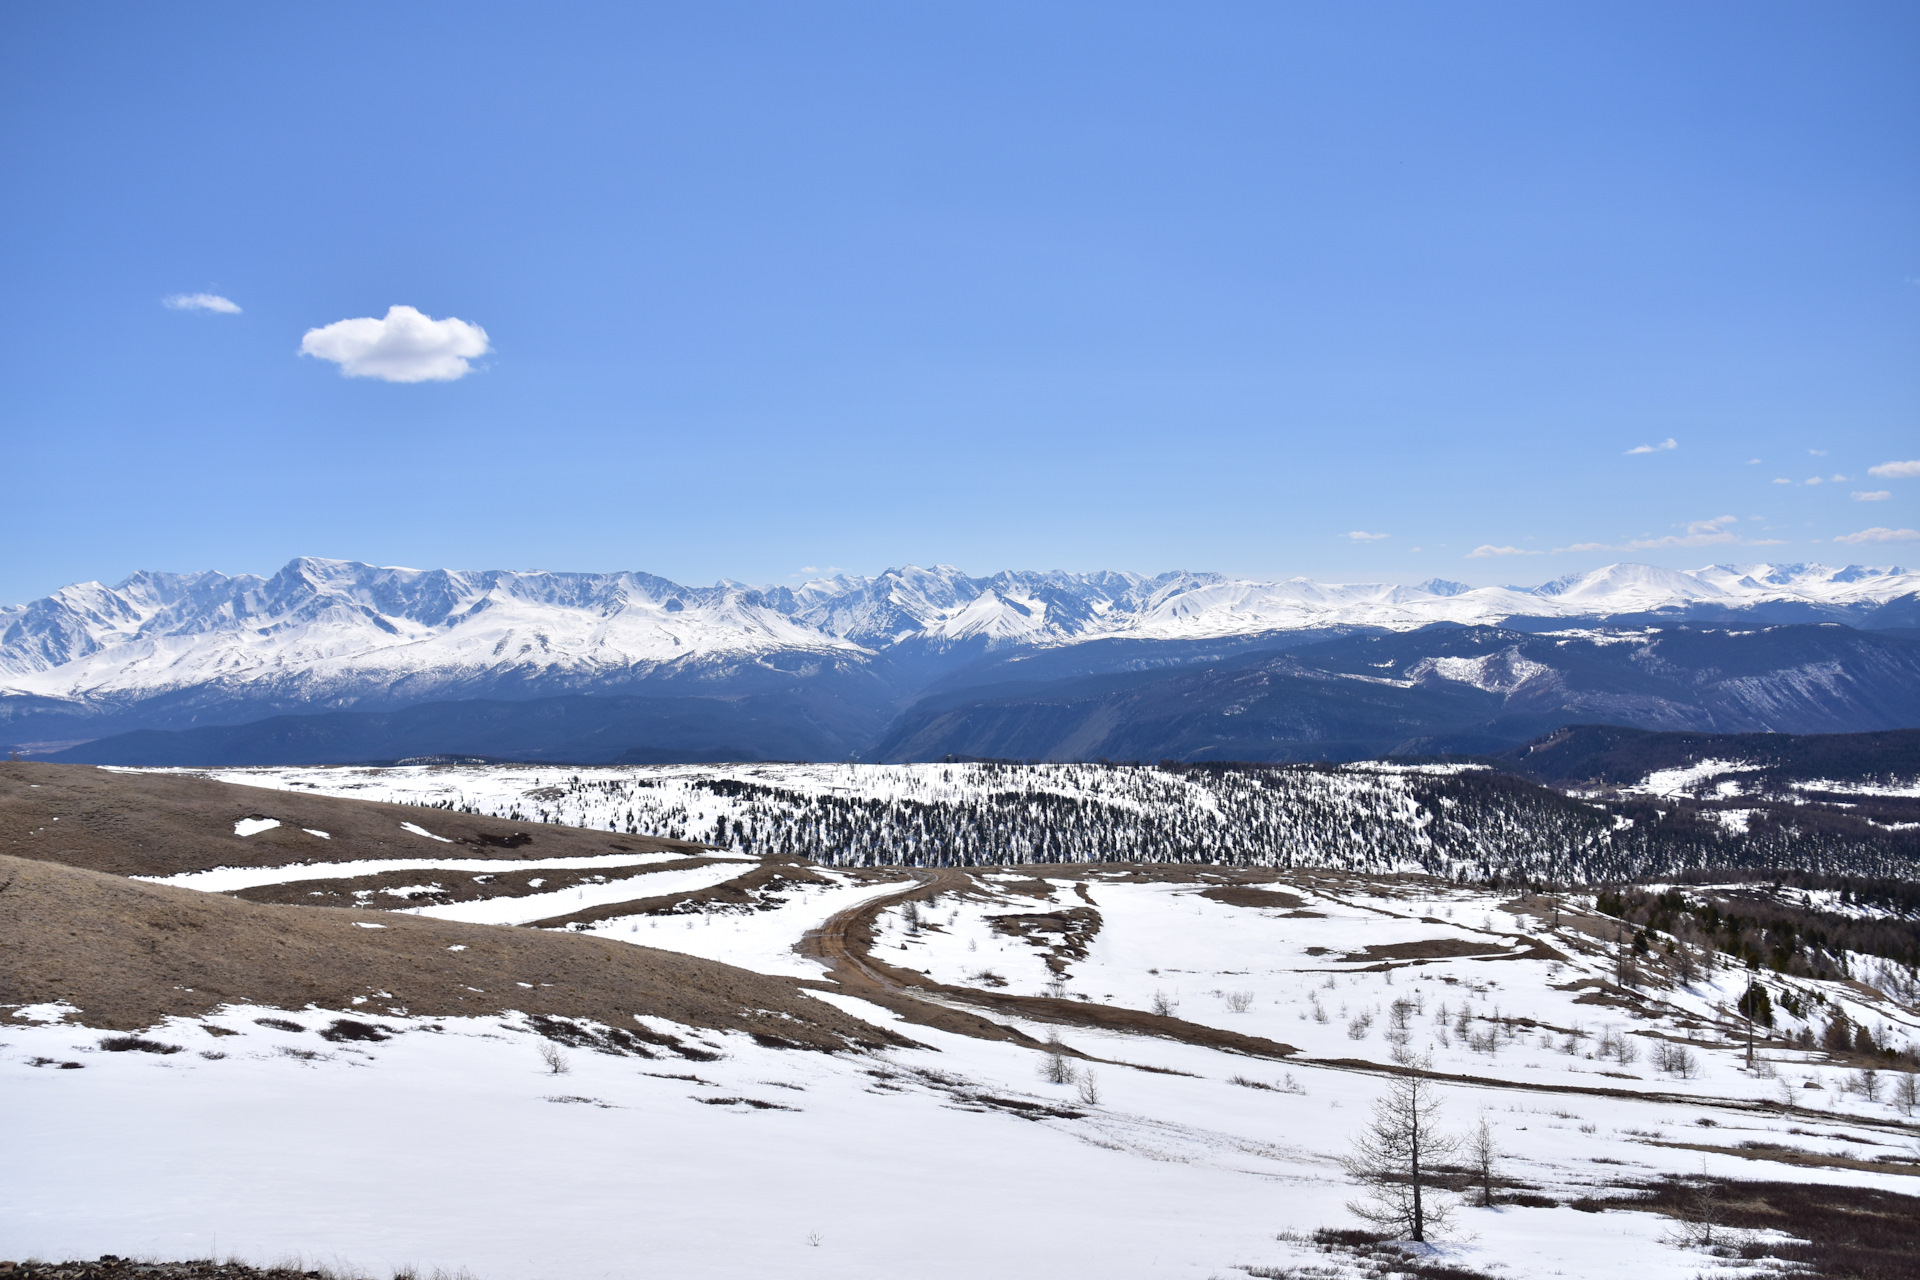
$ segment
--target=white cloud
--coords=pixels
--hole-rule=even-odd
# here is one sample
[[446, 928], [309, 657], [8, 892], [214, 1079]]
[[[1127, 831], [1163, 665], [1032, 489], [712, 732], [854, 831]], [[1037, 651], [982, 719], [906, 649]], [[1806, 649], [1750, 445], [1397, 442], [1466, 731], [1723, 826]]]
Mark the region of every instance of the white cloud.
[[239, 305], [220, 295], [203, 292], [199, 293], [170, 295], [162, 300], [162, 304], [169, 309], [184, 310], [200, 310], [226, 314], [239, 314], [243, 310]]
[[1828, 451], [1823, 449], [1808, 449], [1809, 455], [1823, 457], [1828, 455]]
[[1543, 554], [1538, 551], [1523, 549], [1511, 546], [1494, 546], [1489, 544], [1480, 546], [1469, 552], [1465, 558], [1480, 558], [1499, 557], [1517, 555], [1530, 555]]
[[1884, 527], [1874, 527], [1854, 533], [1837, 536], [1833, 541], [1854, 544], [1877, 542], [1899, 542], [1920, 540], [1920, 530], [1908, 529], [1892, 529]]
[[1812, 476], [1803, 483], [1807, 485], [1818, 485], [1825, 482], [1823, 477], [1817, 476]]
[[1761, 460], [1760, 458], [1752, 458], [1745, 464], [1750, 466], [1760, 464]]
[[383, 319], [363, 318], [348, 319], [310, 330], [303, 337], [299, 353], [339, 363], [343, 376], [372, 378], [401, 383], [457, 380], [473, 370], [467, 361], [490, 352], [489, 338], [482, 327], [451, 317], [437, 321], [410, 306], [393, 305]]
[[1662, 451], [1673, 450], [1677, 448], [1677, 441], [1670, 437], [1658, 444], [1643, 444], [1632, 448], [1626, 451], [1626, 455], [1649, 454]]
[[1787, 478], [1775, 478], [1772, 483], [1779, 485], [1790, 485], [1794, 482]]
[[1344, 535], [1351, 540], [1363, 543], [1381, 540], [1388, 538], [1392, 535], [1385, 533], [1374, 533], [1356, 530]]
[[1890, 491], [1884, 490], [1874, 491], [1854, 491], [1851, 496], [1853, 500], [1861, 502], [1871, 502], [1888, 500], [1892, 496]]
[[1763, 546], [1783, 545], [1783, 540], [1743, 538], [1729, 527], [1739, 521], [1738, 516], [1726, 515], [1708, 520], [1688, 522], [1685, 533], [1635, 539], [1619, 544], [1591, 542], [1573, 544], [1566, 547], [1555, 548], [1555, 552], [1620, 551], [1637, 551], [1653, 549], [1723, 545]]
[[1886, 478], [1911, 478], [1920, 477], [1920, 460], [1907, 460], [1883, 463], [1869, 468], [1869, 474]]

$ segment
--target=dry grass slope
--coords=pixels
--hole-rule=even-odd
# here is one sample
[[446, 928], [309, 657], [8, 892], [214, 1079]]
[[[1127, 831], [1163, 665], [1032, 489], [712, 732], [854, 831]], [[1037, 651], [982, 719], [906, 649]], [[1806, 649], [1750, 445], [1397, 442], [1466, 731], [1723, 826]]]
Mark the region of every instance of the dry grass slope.
[[[462, 813], [227, 784], [196, 777], [111, 772], [88, 766], [0, 761], [0, 852], [122, 875], [164, 875], [229, 866], [276, 866], [300, 862], [438, 856], [516, 860], [659, 851], [703, 852], [708, 847], [689, 842], [512, 821]], [[245, 838], [234, 834], [234, 823], [252, 817], [274, 817], [282, 825]], [[408, 822], [453, 842], [449, 845], [405, 831]], [[327, 832], [325, 839], [307, 833], [309, 829]]]
[[448, 922], [383, 912], [245, 903], [228, 897], [133, 881], [54, 863], [0, 856], [0, 1006], [65, 1000], [81, 1009], [88, 1026], [128, 1030], [150, 1027], [166, 1015], [201, 1016], [228, 1002], [381, 1014], [393, 1009], [428, 1017], [492, 1015], [511, 1010], [632, 1027], [634, 1015], [653, 1015], [696, 1027], [750, 1032], [822, 1050], [890, 1042], [889, 1035], [804, 995], [796, 984], [699, 958], [580, 935]]

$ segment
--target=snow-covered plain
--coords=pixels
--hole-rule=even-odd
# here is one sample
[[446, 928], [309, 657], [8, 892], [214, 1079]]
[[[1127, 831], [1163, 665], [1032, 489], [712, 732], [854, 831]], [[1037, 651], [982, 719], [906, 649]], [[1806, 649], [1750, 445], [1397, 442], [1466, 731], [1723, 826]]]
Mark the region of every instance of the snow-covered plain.
[[[1151, 1034], [1059, 1027], [966, 1005], [1039, 1039], [1059, 1029], [1089, 1086], [1045, 1083], [1036, 1051], [911, 1024], [853, 996], [818, 989], [824, 999], [923, 1045], [863, 1056], [778, 1051], [733, 1034], [674, 1028], [724, 1056], [713, 1062], [642, 1060], [568, 1049], [569, 1073], [547, 1073], [537, 1037], [520, 1019], [373, 1019], [400, 1033], [382, 1044], [333, 1045], [315, 1036], [329, 1012], [235, 1008], [147, 1033], [184, 1053], [100, 1052], [99, 1036], [42, 1007], [0, 1018], [0, 1126], [13, 1159], [0, 1162], [0, 1252], [9, 1254], [293, 1257], [380, 1274], [405, 1266], [466, 1267], [483, 1280], [532, 1280], [559, 1275], [764, 1277], [1231, 1276], [1242, 1267], [1342, 1266], [1288, 1234], [1351, 1225], [1352, 1188], [1338, 1163], [1396, 1059], [1430, 1059], [1454, 1130], [1489, 1119], [1504, 1153], [1502, 1173], [1561, 1208], [1461, 1208], [1441, 1260], [1490, 1275], [1668, 1279], [1741, 1274], [1678, 1240], [1664, 1217], [1576, 1211], [1566, 1203], [1665, 1175], [1797, 1180], [1920, 1191], [1913, 1121], [1814, 1053], [1769, 1048], [1753, 1073], [1726, 1007], [1747, 976], [1721, 969], [1686, 987], [1650, 986], [1635, 1007], [1580, 1002], [1612, 968], [1587, 901], [1569, 898], [1560, 927], [1501, 895], [1430, 881], [1302, 874], [1229, 901], [1203, 896], [1221, 877], [1203, 866], [1157, 880], [1096, 866], [1072, 872], [978, 869], [962, 891], [882, 913], [872, 955], [951, 986], [1170, 1011], [1182, 1020], [1296, 1046], [1289, 1058], [1251, 1056]], [[770, 909], [618, 916], [590, 926], [600, 935], [797, 977], [823, 976], [793, 945], [837, 910], [913, 885], [823, 869], [823, 882], [784, 889]], [[1767, 978], [1774, 988], [1819, 996], [1896, 1044], [1920, 1038], [1920, 1015], [1859, 985]], [[1101, 918], [1084, 957], [1047, 967], [1053, 935], [1015, 937], [993, 920], [1086, 907]], [[1741, 1143], [1773, 1144], [1834, 1164], [1783, 1166]], [[1690, 1071], [1654, 1069], [1663, 1045], [1687, 1048]], [[1015, 1114], [998, 1099], [1053, 1108], [1038, 1120]], [[300, 1033], [259, 1025], [258, 1017], [292, 1018]]]

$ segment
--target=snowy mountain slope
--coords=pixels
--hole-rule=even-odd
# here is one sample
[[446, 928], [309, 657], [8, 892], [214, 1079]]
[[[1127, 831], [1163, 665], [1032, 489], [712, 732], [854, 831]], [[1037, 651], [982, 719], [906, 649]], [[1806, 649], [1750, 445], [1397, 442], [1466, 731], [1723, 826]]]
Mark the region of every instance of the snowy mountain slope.
[[824, 662], [859, 661], [904, 642], [1060, 645], [1107, 637], [1189, 639], [1339, 625], [1407, 630], [1437, 622], [1484, 623], [1516, 616], [1601, 616], [1662, 610], [1788, 603], [1840, 610], [1877, 605], [1920, 590], [1920, 576], [1900, 569], [1829, 569], [1815, 565], [1714, 566], [1690, 573], [1620, 564], [1532, 588], [1465, 588], [1436, 580], [1419, 586], [1236, 580], [1213, 574], [1004, 573], [973, 579], [950, 567], [894, 569], [874, 578], [839, 576], [792, 588], [686, 587], [646, 574], [412, 570], [302, 557], [271, 577], [140, 573], [116, 587], [82, 583], [30, 604], [0, 609], [0, 693], [77, 699], [146, 695], [215, 683], [274, 686], [322, 700], [347, 688], [406, 690], [410, 697], [484, 678], [609, 680], [725, 660], [755, 662], [777, 654]]

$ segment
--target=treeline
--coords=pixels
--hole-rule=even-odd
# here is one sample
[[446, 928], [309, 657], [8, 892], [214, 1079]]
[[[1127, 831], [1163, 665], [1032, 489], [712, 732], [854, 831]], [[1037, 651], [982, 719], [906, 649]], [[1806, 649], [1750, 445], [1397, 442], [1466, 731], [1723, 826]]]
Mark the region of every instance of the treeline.
[[1723, 873], [1774, 877], [1786, 873], [1892, 881], [1909, 878], [1920, 861], [1920, 831], [1886, 829], [1838, 810], [1753, 801], [1731, 821], [1723, 806], [1692, 801], [1592, 800], [1484, 769], [1420, 770], [1324, 765], [1214, 765], [1180, 766], [955, 764], [927, 766], [784, 766], [747, 776], [673, 769], [574, 774], [533, 792], [473, 808], [500, 816], [702, 841], [745, 853], [799, 857], [834, 865], [983, 865], [1070, 862], [1153, 862], [1332, 868], [1375, 873], [1417, 871], [1459, 880], [1546, 884], [1630, 882]]
[[[1708, 946], [1754, 969], [1827, 980], [1847, 977], [1847, 952], [1883, 957], [1911, 970], [1920, 967], [1920, 919], [1852, 915], [1798, 906], [1774, 896], [1738, 895], [1699, 889], [1670, 889], [1656, 894], [1642, 889], [1628, 887], [1601, 891], [1595, 900], [1599, 910], [1635, 927], [1669, 935], [1689, 944]], [[1856, 906], [1865, 904], [1854, 898], [1842, 900]]]

